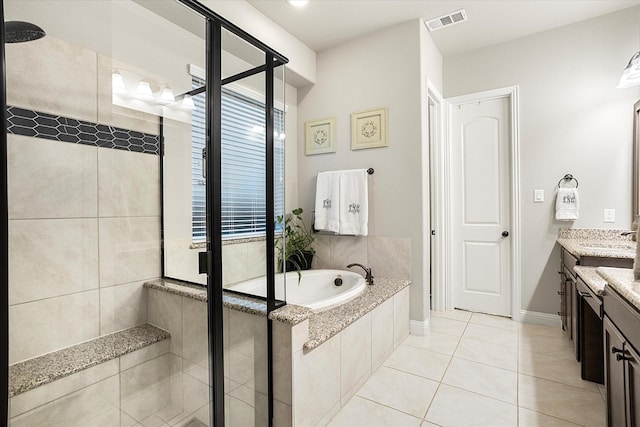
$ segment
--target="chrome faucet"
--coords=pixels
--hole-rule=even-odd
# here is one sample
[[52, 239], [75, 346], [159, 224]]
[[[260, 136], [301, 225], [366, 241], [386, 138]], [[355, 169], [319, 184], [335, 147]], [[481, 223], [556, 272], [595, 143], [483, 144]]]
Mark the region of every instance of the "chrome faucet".
[[637, 234], [637, 232], [635, 231], [627, 231], [620, 233], [621, 236], [625, 236], [633, 234]]
[[373, 282], [372, 269], [368, 268], [361, 264], [357, 263], [353, 263], [348, 265], [347, 264], [347, 268], [351, 268], [355, 266], [358, 266], [362, 268], [365, 272], [366, 276], [365, 277], [366, 282], [367, 280], [368, 285], [372, 285], [375, 283]]

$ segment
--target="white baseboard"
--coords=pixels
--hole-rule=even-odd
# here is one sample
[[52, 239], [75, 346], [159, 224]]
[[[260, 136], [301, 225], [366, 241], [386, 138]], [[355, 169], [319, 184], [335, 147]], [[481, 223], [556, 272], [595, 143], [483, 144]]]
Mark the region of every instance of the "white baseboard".
[[429, 329], [429, 322], [427, 318], [426, 320], [422, 321], [420, 321], [410, 320], [410, 334], [413, 335], [421, 336], [425, 336], [427, 332]]
[[558, 315], [538, 312], [529, 311], [525, 310], [520, 310], [520, 322], [524, 323], [528, 323], [542, 325], [551, 327], [560, 328], [561, 326], [561, 320]]

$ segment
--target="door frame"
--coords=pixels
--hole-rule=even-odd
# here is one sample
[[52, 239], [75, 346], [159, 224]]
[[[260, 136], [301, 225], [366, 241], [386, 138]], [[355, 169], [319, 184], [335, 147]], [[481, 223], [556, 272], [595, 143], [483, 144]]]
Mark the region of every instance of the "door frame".
[[[425, 150], [428, 156], [424, 163], [429, 165], [430, 173], [424, 186], [424, 203], [429, 203], [429, 207], [422, 210], [425, 215], [423, 230], [425, 242], [429, 242], [429, 257], [425, 258], [424, 268], [426, 279], [424, 283], [430, 283], [430, 310], [445, 310], [447, 301], [447, 290], [449, 281], [450, 269], [446, 266], [448, 239], [449, 233], [447, 227], [448, 206], [446, 202], [447, 194], [446, 190], [449, 186], [448, 175], [442, 172], [447, 170], [448, 154], [446, 143], [446, 101], [433, 83], [427, 79], [427, 101], [428, 145]], [[429, 112], [431, 108], [435, 109], [432, 117]], [[430, 233], [433, 229], [436, 233], [435, 237]]]
[[[447, 212], [452, 212], [453, 206], [450, 183], [452, 182], [453, 172], [451, 153], [451, 144], [453, 108], [460, 105], [484, 101], [499, 98], [507, 98], [509, 102], [510, 136], [510, 156], [509, 160], [511, 196], [510, 212], [512, 245], [511, 246], [511, 316], [514, 321], [520, 321], [522, 317], [521, 298], [521, 238], [520, 185], [520, 152], [519, 129], [519, 86], [515, 85], [496, 89], [447, 98], [447, 132], [445, 149], [446, 153], [445, 171], [446, 181], [445, 201]], [[441, 282], [439, 291], [445, 295], [445, 309], [449, 310], [454, 308], [453, 287], [452, 282], [448, 280], [445, 287]], [[450, 232], [446, 235], [447, 247], [445, 258], [445, 268], [448, 273], [454, 268], [453, 247], [452, 236]], [[453, 226], [450, 215], [444, 215], [447, 230], [451, 230]]]

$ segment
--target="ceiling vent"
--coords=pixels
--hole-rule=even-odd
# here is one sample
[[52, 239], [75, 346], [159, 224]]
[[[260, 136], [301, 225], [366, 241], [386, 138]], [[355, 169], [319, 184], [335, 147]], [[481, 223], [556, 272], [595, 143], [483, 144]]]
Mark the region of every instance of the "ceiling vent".
[[463, 22], [467, 21], [467, 15], [464, 9], [442, 16], [432, 19], [425, 21], [425, 24], [430, 31], [438, 30], [443, 28]]

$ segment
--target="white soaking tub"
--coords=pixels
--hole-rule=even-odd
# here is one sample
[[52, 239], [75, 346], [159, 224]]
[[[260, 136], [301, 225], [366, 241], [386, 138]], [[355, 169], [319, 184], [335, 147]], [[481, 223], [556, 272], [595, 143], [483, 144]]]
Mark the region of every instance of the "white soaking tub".
[[[307, 307], [313, 310], [319, 310], [345, 302], [359, 295], [367, 285], [364, 277], [352, 271], [320, 269], [302, 271], [300, 280], [297, 272], [286, 272], [286, 299], [283, 293], [285, 276], [282, 272], [276, 275], [276, 299], [285, 299], [288, 303]], [[261, 277], [231, 286], [227, 289], [263, 297], [266, 296], [266, 277]], [[342, 279], [342, 285], [337, 287], [335, 283], [337, 278]]]

